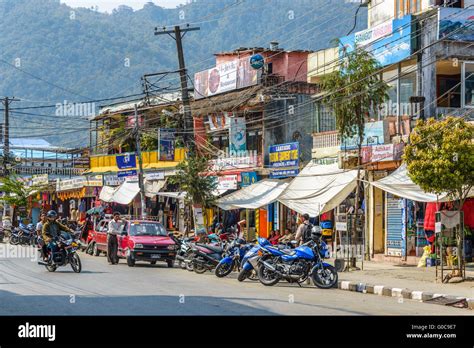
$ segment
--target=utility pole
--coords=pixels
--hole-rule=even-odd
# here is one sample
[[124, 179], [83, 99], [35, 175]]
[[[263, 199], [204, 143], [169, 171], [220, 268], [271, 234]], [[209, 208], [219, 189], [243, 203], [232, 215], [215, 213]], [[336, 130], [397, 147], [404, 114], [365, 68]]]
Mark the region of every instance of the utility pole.
[[192, 132], [193, 126], [193, 121], [190, 104], [189, 93], [187, 83], [187, 72], [185, 66], [184, 56], [182, 43], [182, 39], [187, 32], [200, 30], [200, 27], [189, 27], [189, 23], [183, 30], [180, 26], [175, 26], [173, 30], [167, 30], [164, 26], [162, 32], [155, 28], [155, 35], [160, 35], [167, 34], [176, 41], [177, 52], [178, 56], [181, 87], [182, 100], [184, 111], [184, 130], [185, 134], [184, 139], [185, 144], [189, 148], [193, 146], [193, 136]]
[[[18, 100], [14, 98], [5, 97], [3, 98], [4, 110], [4, 128], [3, 145], [4, 143], [3, 150], [3, 171], [2, 176], [6, 178], [9, 174], [9, 155], [10, 151], [9, 142], [9, 107], [11, 102]], [[6, 202], [4, 200], [3, 205], [4, 207], [3, 212], [3, 216], [6, 216], [8, 207]]]
[[138, 159], [139, 165], [139, 169], [138, 176], [140, 193], [141, 203], [141, 218], [146, 218], [147, 216], [145, 200], [144, 178], [143, 177], [143, 166], [141, 153], [139, 125], [138, 112], [137, 104], [134, 105], [135, 123], [135, 130], [136, 152], [136, 156]]

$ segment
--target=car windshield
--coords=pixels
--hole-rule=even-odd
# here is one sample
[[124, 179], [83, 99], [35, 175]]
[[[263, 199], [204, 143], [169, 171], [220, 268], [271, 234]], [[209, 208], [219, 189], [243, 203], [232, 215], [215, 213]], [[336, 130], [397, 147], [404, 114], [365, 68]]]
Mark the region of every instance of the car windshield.
[[162, 225], [158, 223], [146, 222], [132, 222], [130, 225], [130, 235], [133, 236], [167, 236], [166, 230], [165, 229]]

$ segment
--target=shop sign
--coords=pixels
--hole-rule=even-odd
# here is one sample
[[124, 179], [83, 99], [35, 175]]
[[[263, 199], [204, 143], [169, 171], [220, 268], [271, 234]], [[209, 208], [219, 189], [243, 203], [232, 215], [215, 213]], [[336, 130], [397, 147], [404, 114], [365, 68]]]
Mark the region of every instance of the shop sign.
[[126, 177], [137, 176], [137, 171], [135, 170], [127, 170], [125, 171], [119, 171], [117, 174], [117, 175], [119, 178]]
[[230, 154], [235, 155], [246, 151], [246, 128], [245, 117], [235, 117], [230, 119], [229, 140]]
[[210, 161], [211, 166], [211, 170], [216, 171], [227, 170], [231, 170], [245, 168], [252, 168], [258, 166], [258, 158], [257, 151], [247, 151], [242, 154], [233, 156], [224, 156]]
[[158, 151], [159, 161], [174, 161], [175, 137], [176, 129], [160, 128], [158, 130]]
[[474, 17], [474, 9], [465, 9], [461, 10], [457, 8], [442, 7], [438, 9], [439, 13], [438, 38], [440, 40], [465, 41], [474, 41], [474, 29], [471, 24], [472, 20]]
[[371, 53], [381, 66], [387, 66], [404, 60], [411, 56], [411, 15], [407, 15], [401, 18], [396, 19], [388, 23], [383, 23], [372, 28], [357, 32], [354, 34], [340, 38], [340, 43], [339, 50], [341, 58], [344, 58], [346, 54], [352, 52], [357, 48], [363, 47], [366, 50]]
[[231, 61], [220, 64], [213, 68], [199, 72], [194, 75], [194, 96], [195, 100], [234, 90], [256, 85], [258, 82], [261, 70], [256, 70], [251, 67], [249, 58], [247, 57], [240, 59], [235, 59]]
[[270, 178], [275, 179], [281, 178], [294, 177], [298, 175], [299, 171], [298, 169], [290, 169], [288, 170], [276, 170], [271, 172], [270, 174]]
[[258, 177], [256, 172], [244, 172], [242, 173], [241, 174], [241, 187], [244, 187], [249, 186], [257, 182], [258, 181]]
[[210, 132], [225, 130], [230, 128], [230, 125], [231, 117], [233, 117], [233, 113], [231, 112], [225, 112], [221, 113], [208, 115], [208, 121]]
[[269, 157], [270, 167], [274, 168], [289, 167], [297, 167], [299, 164], [299, 142], [291, 143], [269, 146]]
[[32, 186], [44, 186], [48, 185], [49, 181], [49, 179], [48, 174], [41, 174], [37, 175], [33, 175], [31, 180], [32, 184]]
[[237, 175], [223, 175], [225, 176], [221, 176], [217, 177], [217, 189], [220, 190], [233, 190], [237, 189]]
[[104, 175], [103, 181], [105, 186], [119, 186], [125, 181], [125, 177], [119, 177], [116, 175]]
[[372, 150], [372, 162], [392, 161], [393, 159], [393, 144], [388, 144], [384, 145], [378, 145], [373, 147]]
[[116, 163], [118, 168], [121, 169], [129, 169], [136, 168], [136, 155], [127, 153], [127, 154], [116, 155]]
[[164, 171], [160, 171], [160, 172], [149, 173], [145, 174], [145, 179], [150, 180], [148, 181], [159, 180], [163, 180], [165, 179], [165, 175]]
[[[388, 122], [383, 121], [369, 122], [365, 124], [364, 135], [362, 143], [362, 146], [371, 146], [380, 145], [389, 142]], [[346, 137], [342, 139], [341, 144], [341, 150], [350, 150], [358, 148], [359, 138], [356, 133], [353, 137]]]
[[61, 191], [71, 190], [75, 189], [79, 189], [83, 187], [87, 184], [87, 178], [85, 177], [78, 177], [74, 178], [65, 180], [57, 179], [56, 186], [56, 191], [60, 192]]
[[96, 175], [94, 176], [88, 176], [87, 179], [85, 186], [98, 187], [104, 186], [103, 185], [103, 176], [101, 175]]

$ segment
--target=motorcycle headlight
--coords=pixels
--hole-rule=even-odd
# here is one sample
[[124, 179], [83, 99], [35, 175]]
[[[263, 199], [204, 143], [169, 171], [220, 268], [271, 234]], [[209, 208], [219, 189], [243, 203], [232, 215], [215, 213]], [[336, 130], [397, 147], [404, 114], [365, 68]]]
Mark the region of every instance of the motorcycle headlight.
[[134, 248], [136, 249], [140, 249], [143, 248], [143, 244], [142, 244], [136, 243], [138, 244], [134, 244]]

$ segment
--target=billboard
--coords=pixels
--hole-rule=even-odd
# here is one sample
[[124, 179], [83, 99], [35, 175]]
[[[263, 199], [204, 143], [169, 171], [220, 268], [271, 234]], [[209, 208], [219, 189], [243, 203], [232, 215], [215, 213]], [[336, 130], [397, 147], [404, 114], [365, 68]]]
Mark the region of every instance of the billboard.
[[219, 131], [229, 129], [231, 120], [230, 120], [233, 116], [233, 112], [222, 112], [224, 113], [220, 113], [212, 114], [208, 115], [208, 119], [209, 129], [212, 132]]
[[345, 53], [350, 53], [357, 47], [363, 47], [372, 54], [381, 66], [387, 66], [407, 59], [411, 54], [411, 15], [407, 15], [399, 19], [396, 19], [356, 33], [340, 38], [340, 58], [344, 57]]
[[[362, 146], [368, 146], [381, 145], [387, 142], [390, 137], [388, 133], [388, 123], [383, 121], [369, 122], [365, 124], [365, 128]], [[348, 150], [357, 149], [359, 141], [358, 136], [359, 135], [355, 135], [351, 137], [346, 137], [342, 139], [341, 144], [341, 150]]]
[[260, 70], [255, 70], [250, 66], [249, 57], [239, 59], [235, 59], [231, 61], [220, 64], [213, 68], [196, 73], [194, 77], [194, 99], [196, 100], [207, 97], [230, 91], [255, 85], [257, 84]]
[[474, 41], [474, 9], [465, 9], [461, 10], [457, 8], [439, 8], [438, 40], [439, 39], [458, 41]]
[[291, 143], [269, 146], [269, 163], [271, 168], [294, 167], [299, 166], [299, 142]]
[[235, 117], [230, 119], [229, 136], [229, 151], [231, 155], [235, 155], [241, 153], [246, 152], [246, 128], [245, 117]]
[[174, 161], [175, 139], [175, 135], [176, 129], [158, 128], [158, 151], [159, 161]]

